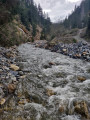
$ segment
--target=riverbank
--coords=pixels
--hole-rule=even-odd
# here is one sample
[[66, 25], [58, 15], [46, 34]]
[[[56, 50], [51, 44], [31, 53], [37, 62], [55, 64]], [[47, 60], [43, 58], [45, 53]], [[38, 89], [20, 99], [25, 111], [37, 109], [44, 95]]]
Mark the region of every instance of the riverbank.
[[80, 41], [76, 43], [66, 44], [62, 43], [58, 43], [54, 44], [54, 45], [44, 41], [45, 42], [41, 41], [38, 41], [34, 43], [35, 46], [40, 48], [44, 48], [50, 50], [51, 52], [55, 52], [65, 55], [69, 56], [70, 58], [79, 59], [85, 60], [90, 62], [90, 43], [84, 41]]
[[[2, 107], [14, 93], [16, 89], [18, 83], [19, 71], [18, 73], [19, 67], [18, 67], [16, 62], [17, 54], [18, 54], [16, 48], [16, 46], [9, 48], [0, 47], [0, 106]], [[0, 109], [1, 111], [1, 107]]]
[[24, 78], [23, 77], [23, 73], [19, 66], [17, 59], [18, 59], [18, 53], [17, 46], [15, 46], [8, 48], [0, 47], [0, 119], [3, 120], [3, 119], [6, 120], [9, 118], [5, 119], [7, 118], [4, 119], [4, 115], [6, 111], [7, 112], [11, 111], [15, 109], [15, 106], [13, 105], [15, 105], [19, 102], [17, 101], [18, 99], [18, 91], [17, 93], [18, 89], [19, 91], [18, 86], [20, 82], [20, 79]]

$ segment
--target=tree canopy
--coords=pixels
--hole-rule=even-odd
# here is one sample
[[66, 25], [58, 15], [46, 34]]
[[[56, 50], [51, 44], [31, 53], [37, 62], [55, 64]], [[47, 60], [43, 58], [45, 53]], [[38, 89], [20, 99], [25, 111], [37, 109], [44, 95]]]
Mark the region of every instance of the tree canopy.
[[33, 30], [32, 34], [34, 35], [32, 36], [35, 36], [36, 30], [36, 25], [38, 25], [42, 27], [44, 30], [45, 28], [45, 33], [43, 34], [46, 34], [49, 29], [50, 31], [50, 23], [51, 25], [50, 19], [48, 16], [47, 18], [45, 12], [44, 14], [42, 9], [39, 3], [38, 7], [34, 2], [33, 0], [1, 0], [1, 1], [6, 7], [6, 8], [10, 11], [11, 15], [16, 15], [17, 13], [20, 17], [22, 23], [22, 25], [23, 23], [30, 32], [30, 23], [32, 26]]

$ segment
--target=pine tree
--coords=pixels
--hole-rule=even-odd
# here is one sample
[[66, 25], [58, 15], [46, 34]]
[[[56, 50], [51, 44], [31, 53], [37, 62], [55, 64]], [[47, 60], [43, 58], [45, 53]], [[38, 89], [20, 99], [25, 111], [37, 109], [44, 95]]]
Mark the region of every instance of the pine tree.
[[90, 37], [90, 14], [89, 12], [88, 21], [87, 32], [88, 37]]
[[[4, 2], [7, 8], [9, 12], [10, 10], [11, 15], [13, 15], [13, 16], [17, 14], [20, 16], [22, 24], [25, 25], [27, 30], [30, 30], [30, 24], [32, 25], [33, 31], [32, 35], [35, 36], [36, 34], [36, 26], [38, 25], [42, 27], [42, 29], [45, 28], [45, 35], [46, 33], [47, 32], [50, 25], [50, 19], [49, 17], [45, 18], [45, 13], [44, 15], [41, 5], [40, 7], [40, 3], [37, 8], [37, 6], [34, 2], [33, 0], [1, 0], [3, 4]], [[0, 21], [1, 23], [3, 22], [1, 21]]]
[[73, 10], [72, 14], [69, 15], [67, 19], [64, 20], [63, 25], [68, 28], [82, 28], [87, 26], [88, 22], [88, 13], [90, 10], [90, 0], [83, 0], [80, 5], [81, 6], [76, 7], [76, 5], [74, 11]]

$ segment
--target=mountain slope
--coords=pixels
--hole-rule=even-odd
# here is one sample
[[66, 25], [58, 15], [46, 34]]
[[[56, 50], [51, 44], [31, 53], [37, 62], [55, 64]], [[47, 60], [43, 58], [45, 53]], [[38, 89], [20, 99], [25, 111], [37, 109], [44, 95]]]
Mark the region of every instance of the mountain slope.
[[34, 41], [36, 39], [42, 39], [46, 38], [47, 33], [49, 29], [50, 25], [51, 24], [50, 19], [47, 15], [42, 12], [42, 9], [40, 5], [36, 6], [33, 0], [4, 0], [0, 0], [0, 44], [4, 46], [10, 46], [15, 44], [19, 44], [23, 42], [32, 41]]
[[75, 5], [75, 10], [73, 11], [71, 15], [69, 15], [69, 17], [64, 20], [63, 25], [68, 28], [82, 28], [87, 26], [88, 22], [88, 15], [90, 11], [90, 0], [83, 0], [80, 5], [81, 6], [76, 7]]

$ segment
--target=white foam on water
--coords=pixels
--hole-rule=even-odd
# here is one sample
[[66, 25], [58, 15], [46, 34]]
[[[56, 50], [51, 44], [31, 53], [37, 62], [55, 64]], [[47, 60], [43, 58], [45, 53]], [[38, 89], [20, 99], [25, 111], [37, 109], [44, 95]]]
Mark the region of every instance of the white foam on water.
[[[89, 69], [90, 63], [82, 60], [69, 58], [68, 56], [65, 56], [61, 54], [57, 53], [50, 52], [49, 50], [39, 49], [41, 48], [36, 48], [32, 45], [28, 44], [23, 44], [18, 48], [21, 55], [26, 61], [24, 64], [24, 69], [31, 70], [29, 71], [33, 73], [31, 74], [36, 74], [40, 73], [40, 75], [44, 75], [46, 76], [45, 78], [43, 77], [37, 80], [37, 78], [35, 79], [33, 79], [33, 83], [37, 85], [39, 81], [43, 88], [47, 89], [47, 88], [55, 92], [55, 95], [50, 96], [46, 97], [45, 95], [46, 102], [47, 100], [47, 105], [51, 105], [50, 104], [54, 106], [52, 111], [53, 113], [56, 107], [55, 106], [56, 100], [59, 101], [59, 105], [68, 103], [68, 108], [70, 108], [70, 106], [73, 100], [76, 99], [83, 99], [89, 101], [90, 101], [90, 94], [89, 90], [90, 84], [90, 76], [88, 72], [87, 74], [87, 69]], [[43, 110], [41, 105], [34, 103], [30, 103], [38, 112], [37, 120], [39, 120], [40, 116], [40, 114]], [[62, 120], [80, 120], [80, 118], [78, 116], [74, 115], [69, 115], [64, 117], [63, 116]], [[78, 75], [87, 77], [86, 78], [86, 81], [82, 82], [77, 79], [77, 77]], [[54, 65], [53, 65], [49, 68], [45, 69], [43, 66], [48, 64], [49, 62], [53, 62], [56, 64]], [[40, 94], [39, 91], [41, 88], [39, 89], [35, 88], [34, 90], [33, 87], [31, 91], [35, 93], [36, 91], [40, 96], [42, 92], [42, 89]], [[64, 74], [62, 77], [58, 77], [54, 76], [58, 73], [62, 74], [65, 73], [65, 77]], [[55, 82], [56, 86], [54, 87], [53, 85]], [[47, 112], [48, 114], [48, 110], [47, 108]], [[66, 82], [66, 83], [63, 82], [67, 81]], [[30, 82], [28, 85], [29, 86]], [[43, 96], [44, 98], [44, 95]]]
[[79, 116], [71, 115], [72, 116], [69, 115], [64, 117], [60, 120], [80, 120]]

